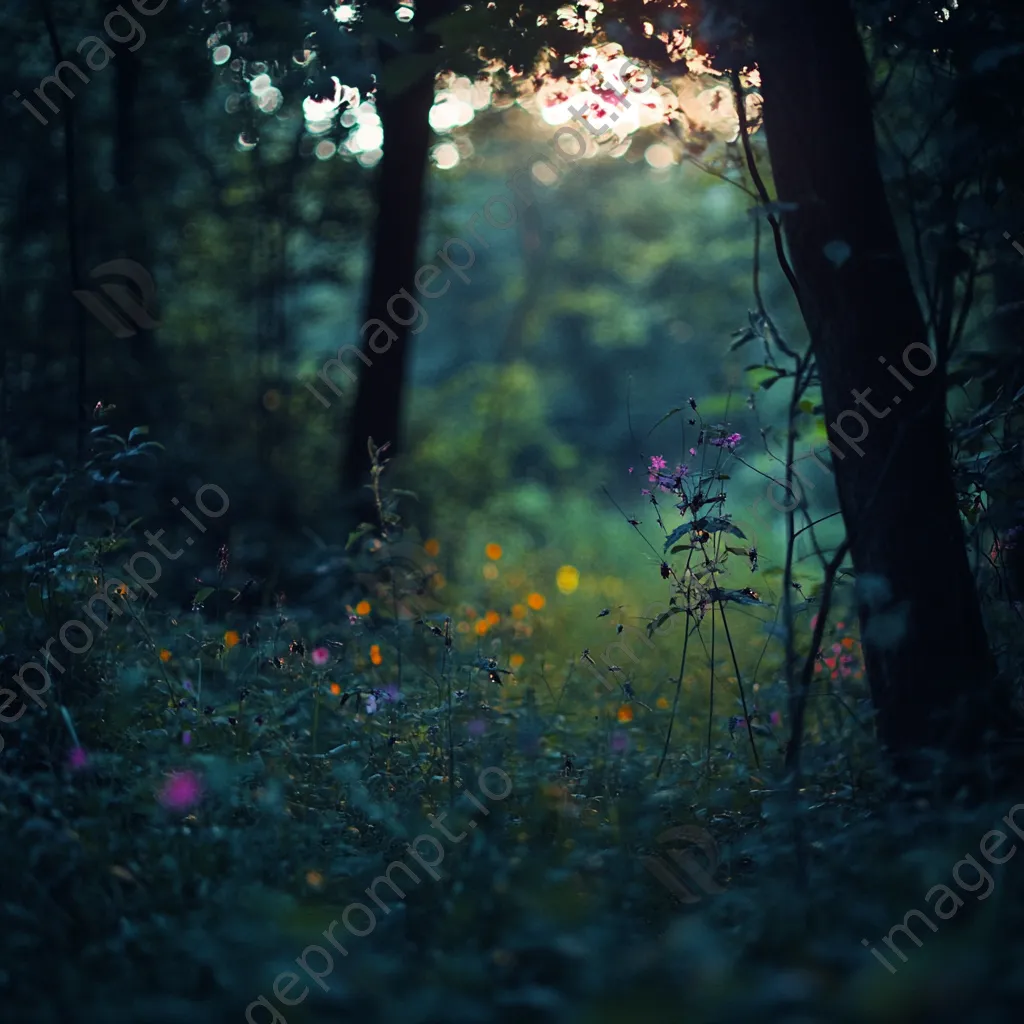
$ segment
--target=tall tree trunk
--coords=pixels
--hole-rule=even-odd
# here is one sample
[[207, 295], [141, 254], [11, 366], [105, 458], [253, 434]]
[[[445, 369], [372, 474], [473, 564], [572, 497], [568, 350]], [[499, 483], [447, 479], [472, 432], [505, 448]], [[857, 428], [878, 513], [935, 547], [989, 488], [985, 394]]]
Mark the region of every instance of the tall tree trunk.
[[[946, 370], [929, 356], [928, 338], [880, 175], [865, 57], [849, 0], [756, 0], [751, 20], [763, 86], [765, 129], [779, 202], [798, 206], [782, 215], [798, 293], [820, 374], [840, 503], [858, 579], [858, 599], [867, 673], [876, 710], [879, 736], [903, 774], [916, 774], [926, 747], [969, 758], [982, 747], [985, 733], [1009, 721], [1009, 692], [998, 680], [966, 554], [953, 483], [945, 421]], [[901, 374], [914, 390], [899, 386], [889, 367]]]
[[[401, 448], [401, 419], [410, 351], [410, 329], [416, 322], [408, 302], [399, 297], [388, 310], [388, 303], [403, 290], [416, 297], [414, 282], [425, 200], [428, 152], [431, 138], [428, 115], [433, 102], [436, 69], [432, 64], [405, 88], [390, 90], [385, 86], [377, 91], [377, 110], [383, 130], [383, 155], [379, 164], [375, 191], [376, 215], [372, 261], [364, 324], [376, 319], [392, 333], [378, 336], [373, 327], [362, 333], [360, 349], [373, 365], [362, 365], [349, 429], [341, 476], [344, 498], [356, 507], [358, 516], [366, 514], [368, 492], [363, 489], [370, 467], [367, 446], [368, 437], [378, 446], [390, 442], [389, 456]], [[389, 44], [380, 43], [380, 60], [385, 77], [391, 64], [415, 60], [437, 48], [437, 39], [420, 28], [412, 53], [401, 52]], [[447, 0], [426, 0], [417, 5], [416, 20], [421, 27], [444, 12]]]

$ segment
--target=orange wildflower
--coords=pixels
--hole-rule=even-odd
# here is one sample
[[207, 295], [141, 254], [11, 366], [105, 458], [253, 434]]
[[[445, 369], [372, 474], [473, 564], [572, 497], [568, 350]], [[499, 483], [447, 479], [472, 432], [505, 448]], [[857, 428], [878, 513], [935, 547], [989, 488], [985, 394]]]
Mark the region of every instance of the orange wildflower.
[[378, 666], [381, 664], [383, 659], [379, 645], [375, 644], [370, 647], [370, 660], [373, 665]]
[[546, 602], [544, 596], [535, 592], [528, 595], [526, 602], [531, 609], [535, 610], [539, 610], [543, 608]]
[[617, 716], [617, 720], [621, 723], [627, 723], [632, 721], [634, 716], [632, 708], [628, 705], [623, 705], [618, 709]]
[[231, 630], [224, 633], [224, 642], [227, 648], [232, 648], [240, 642], [240, 636], [238, 632], [233, 630]]

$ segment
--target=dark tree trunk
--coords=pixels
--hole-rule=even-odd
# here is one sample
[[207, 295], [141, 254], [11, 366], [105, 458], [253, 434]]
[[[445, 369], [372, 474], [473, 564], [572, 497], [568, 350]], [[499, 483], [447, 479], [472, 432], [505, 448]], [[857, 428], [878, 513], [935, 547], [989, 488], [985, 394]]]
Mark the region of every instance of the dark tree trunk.
[[[435, 69], [431, 67], [400, 91], [384, 88], [378, 91], [377, 106], [384, 137], [375, 190], [376, 214], [372, 262], [364, 323], [377, 319], [393, 334], [376, 336], [373, 327], [365, 331], [359, 347], [372, 365], [362, 364], [342, 468], [342, 485], [345, 501], [356, 509], [357, 517], [366, 517], [369, 492], [362, 488], [369, 476], [368, 437], [378, 446], [390, 442], [389, 458], [401, 450], [401, 421], [410, 351], [410, 329], [417, 323], [409, 302], [399, 297], [388, 311], [388, 303], [403, 290], [417, 298], [414, 282], [425, 201], [428, 154], [431, 132], [427, 118], [434, 99]], [[417, 5], [416, 22], [425, 25], [445, 10], [445, 0], [428, 0]], [[386, 72], [389, 63], [414, 59], [414, 54], [400, 53], [384, 42], [380, 47], [381, 64]], [[429, 54], [438, 42], [422, 30], [413, 51], [415, 55]], [[396, 318], [410, 321], [405, 326]], [[378, 352], [369, 346], [372, 339]]]
[[[918, 376], [929, 364], [926, 331], [880, 175], [865, 56], [848, 0], [758, 0], [752, 17], [757, 61], [762, 75], [766, 134], [778, 200], [799, 207], [783, 214], [785, 235], [821, 380], [830, 431], [838, 492], [858, 581], [863, 645], [880, 737], [901, 773], [912, 774], [926, 748], [969, 757], [982, 747], [985, 733], [1009, 722], [1009, 693], [1000, 683], [986, 637], [957, 510], [945, 424], [946, 377], [942, 365]], [[884, 364], [895, 367], [914, 389], [907, 391]], [[878, 414], [856, 405], [855, 390]]]

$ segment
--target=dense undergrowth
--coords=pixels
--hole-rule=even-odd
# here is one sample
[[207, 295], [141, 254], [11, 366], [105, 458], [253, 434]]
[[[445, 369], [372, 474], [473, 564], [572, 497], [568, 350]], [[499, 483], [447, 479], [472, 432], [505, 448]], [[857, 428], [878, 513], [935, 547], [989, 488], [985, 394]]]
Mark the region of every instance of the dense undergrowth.
[[[1008, 803], [950, 810], [887, 779], [873, 745], [855, 632], [845, 620], [841, 593], [819, 654], [799, 792], [783, 784], [788, 710], [777, 652], [766, 654], [778, 600], [749, 586], [757, 558], [717, 497], [736, 435], [708, 425], [708, 444], [691, 474], [651, 460], [647, 518], [663, 526], [649, 569], [663, 581], [664, 600], [635, 610], [620, 579], [583, 580], [575, 566], [486, 543], [473, 574], [443, 556], [463, 538], [424, 538], [406, 527], [380, 458], [374, 482], [378, 516], [340, 545], [316, 547], [304, 595], [264, 592], [216, 528], [229, 496], [205, 483], [177, 525], [146, 531], [129, 510], [159, 448], [140, 430], [123, 439], [98, 426], [85, 470], [6, 474], [10, 517], [3, 625], [5, 676], [26, 681], [4, 705], [0, 795], [5, 957], [0, 970], [6, 1021], [288, 1021], [366, 1020], [420, 1022], [533, 1020], [607, 1022], [682, 1015], [702, 1020], [955, 1020], [967, 1001], [988, 1020], [1010, 1019], [1022, 993], [1018, 932], [1024, 876], [1014, 859], [992, 869], [990, 890], [961, 881], [962, 909], [898, 943], [907, 957], [892, 974], [869, 952], [926, 897], [1011, 809]], [[375, 901], [372, 929], [356, 917], [328, 972], [319, 960], [280, 999], [274, 984], [345, 914], [387, 867], [402, 860], [420, 869], [417, 882]], [[190, 596], [179, 609], [168, 599], [181, 576]], [[678, 838], [704, 853], [669, 860]], [[810, 620], [821, 594], [811, 592], [798, 610]]]

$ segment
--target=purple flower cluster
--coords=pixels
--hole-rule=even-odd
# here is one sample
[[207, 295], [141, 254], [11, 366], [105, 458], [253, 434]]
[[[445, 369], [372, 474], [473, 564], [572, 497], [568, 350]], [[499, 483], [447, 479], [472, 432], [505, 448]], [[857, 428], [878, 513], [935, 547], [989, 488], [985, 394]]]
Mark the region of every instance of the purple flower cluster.
[[708, 442], [711, 446], [726, 448], [730, 451], [734, 451], [737, 445], [742, 439], [741, 433], [734, 433], [722, 438], [712, 439]]
[[[652, 456], [650, 461], [648, 481], [655, 484], [664, 492], [679, 492], [682, 488], [682, 482], [689, 472], [689, 467], [678, 464], [674, 471], [667, 471], [667, 464], [664, 458], [660, 456]], [[643, 494], [651, 493], [645, 489]]]

